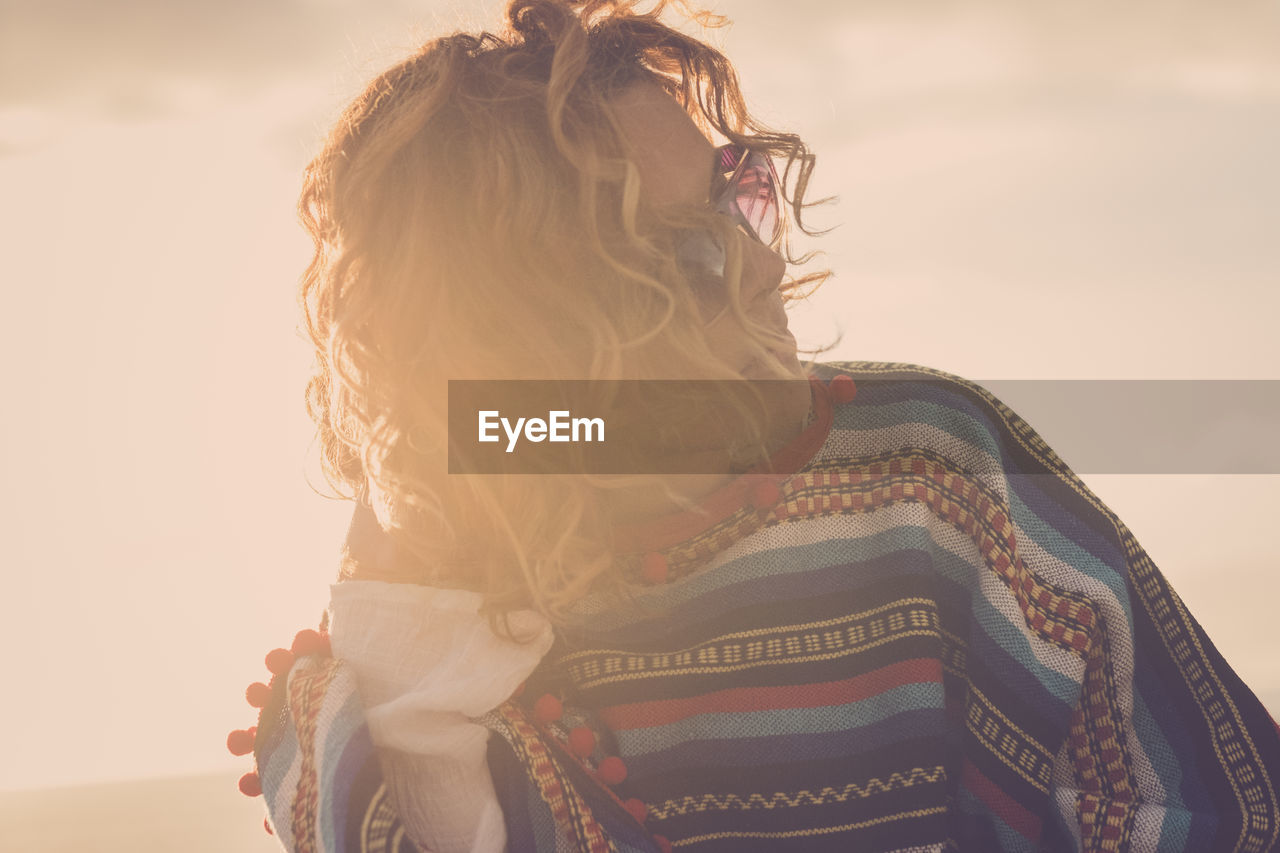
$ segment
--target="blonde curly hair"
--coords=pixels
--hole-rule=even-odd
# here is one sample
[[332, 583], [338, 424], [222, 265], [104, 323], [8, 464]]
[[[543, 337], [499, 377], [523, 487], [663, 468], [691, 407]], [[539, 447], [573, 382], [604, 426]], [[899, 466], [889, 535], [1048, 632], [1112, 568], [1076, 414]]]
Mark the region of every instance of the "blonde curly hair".
[[[716, 49], [660, 21], [666, 2], [642, 13], [627, 1], [513, 0], [503, 33], [453, 34], [435, 39], [378, 77], [346, 108], [307, 170], [298, 212], [314, 243], [314, 255], [300, 282], [299, 301], [317, 360], [306, 390], [307, 410], [317, 426], [325, 477], [342, 498], [371, 500], [383, 527], [425, 568], [411, 577], [393, 577], [378, 567], [346, 565], [344, 575], [462, 587], [481, 591], [490, 617], [529, 606], [558, 621], [587, 591], [621, 588], [608, 522], [601, 512], [598, 489], [618, 484], [590, 478], [447, 475], [446, 387], [450, 378], [669, 378], [679, 376], [740, 377], [706, 345], [693, 283], [675, 257], [673, 237], [681, 228], [705, 228], [728, 247], [725, 275], [730, 306], [764, 354], [766, 343], [738, 300], [742, 266], [730, 220], [709, 210], [649, 209], [609, 100], [627, 87], [646, 80], [665, 89], [703, 131], [787, 161], [782, 180], [794, 227], [811, 234], [800, 218], [815, 158], [797, 135], [769, 130], [748, 113], [732, 64]], [[829, 275], [821, 271], [783, 281], [784, 299], [806, 295]], [[681, 5], [686, 15], [710, 27], [724, 21]], [[791, 257], [790, 222], [780, 251], [790, 264], [810, 257]]]

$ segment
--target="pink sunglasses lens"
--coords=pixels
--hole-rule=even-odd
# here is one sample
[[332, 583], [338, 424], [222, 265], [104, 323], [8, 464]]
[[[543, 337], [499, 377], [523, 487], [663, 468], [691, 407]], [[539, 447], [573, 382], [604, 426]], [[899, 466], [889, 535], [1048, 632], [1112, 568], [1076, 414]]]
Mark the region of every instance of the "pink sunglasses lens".
[[779, 208], [774, 176], [768, 161], [761, 155], [748, 155], [749, 159], [745, 165], [737, 183], [735, 203], [744, 218], [755, 231], [758, 238], [765, 242], [771, 242], [776, 238], [779, 224]]

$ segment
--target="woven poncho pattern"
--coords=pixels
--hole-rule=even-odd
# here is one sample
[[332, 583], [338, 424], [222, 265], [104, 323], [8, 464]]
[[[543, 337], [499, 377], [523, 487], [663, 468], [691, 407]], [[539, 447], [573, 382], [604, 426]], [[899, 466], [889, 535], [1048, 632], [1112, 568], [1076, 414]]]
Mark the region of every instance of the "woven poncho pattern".
[[[1133, 535], [1016, 413], [975, 383], [932, 368], [900, 363], [846, 362], [814, 365], [814, 378], [853, 377], [858, 395], [848, 403], [819, 398], [818, 449], [781, 480], [772, 505], [748, 501], [692, 529], [687, 522], [648, 525], [630, 557], [660, 553], [669, 569], [666, 583], [637, 584], [626, 602], [588, 597], [530, 681], [530, 689], [480, 720], [492, 730], [489, 763], [506, 817], [510, 851], [659, 850], [665, 842], [682, 851], [1268, 851], [1280, 849], [1280, 728], [1219, 654]], [[339, 661], [307, 659], [282, 681], [261, 721], [256, 754], [272, 821], [289, 850], [411, 850], [382, 791], [352, 682]], [[584, 761], [566, 746], [567, 723], [538, 721], [531, 703], [547, 691], [562, 699], [566, 716], [595, 729], [600, 747]], [[605, 755], [622, 759], [626, 778], [603, 785], [599, 771]], [[641, 823], [623, 801], [646, 804]]]

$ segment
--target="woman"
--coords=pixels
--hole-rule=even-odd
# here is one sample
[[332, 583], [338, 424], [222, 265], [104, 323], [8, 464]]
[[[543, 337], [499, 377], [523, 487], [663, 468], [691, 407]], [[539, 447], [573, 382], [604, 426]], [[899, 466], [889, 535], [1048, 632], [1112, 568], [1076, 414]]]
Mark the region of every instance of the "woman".
[[[308, 631], [267, 657], [273, 683], [251, 687], [250, 702], [265, 707], [256, 730], [233, 733], [232, 750], [256, 754], [242, 789], [266, 793], [271, 826], [289, 850], [819, 850], [1268, 850], [1280, 845], [1280, 733], [1256, 699], [1224, 663], [1130, 533], [1018, 416], [977, 385], [926, 367], [868, 363], [801, 365], [782, 304], [818, 276], [788, 281], [783, 207], [799, 229], [813, 157], [797, 136], [767, 130], [749, 115], [727, 59], [625, 3], [515, 0], [506, 35], [442, 37], [377, 79], [344, 115], [308, 172], [301, 211], [317, 245], [301, 294], [319, 366], [308, 393], [332, 478], [359, 499], [323, 635]], [[787, 379], [765, 407], [728, 395], [709, 408], [729, 413], [705, 433], [700, 413], [673, 416], [680, 439], [663, 446], [696, 462], [697, 475], [519, 477], [448, 474], [447, 380], [492, 379]], [[780, 183], [769, 158], [786, 159]]]

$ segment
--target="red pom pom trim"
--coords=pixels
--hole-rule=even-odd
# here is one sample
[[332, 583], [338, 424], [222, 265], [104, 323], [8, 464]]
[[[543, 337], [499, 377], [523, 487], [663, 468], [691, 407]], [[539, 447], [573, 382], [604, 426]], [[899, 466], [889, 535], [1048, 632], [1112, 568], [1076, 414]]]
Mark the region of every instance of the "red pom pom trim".
[[753, 506], [758, 509], [766, 509], [776, 504], [780, 498], [781, 493], [777, 484], [768, 480], [761, 480], [752, 487], [750, 499]]
[[234, 730], [227, 736], [227, 747], [231, 754], [237, 756], [242, 756], [252, 752], [254, 741], [254, 732], [247, 730]]
[[314, 654], [328, 655], [330, 651], [327, 637], [319, 632], [312, 629], [303, 629], [296, 634], [291, 645], [291, 650], [296, 657], [302, 657]]
[[644, 555], [641, 572], [643, 579], [650, 584], [660, 584], [666, 582], [669, 570], [667, 560], [661, 553], [651, 552]]
[[289, 649], [278, 648], [273, 650], [266, 655], [265, 661], [267, 669], [274, 675], [282, 676], [288, 673], [294, 663], [295, 659], [294, 655]]
[[637, 822], [642, 823], [646, 821], [648, 814], [648, 808], [646, 804], [638, 799], [632, 798], [627, 800], [623, 804], [624, 808], [630, 813]]
[[610, 756], [601, 761], [597, 769], [598, 777], [608, 785], [615, 786], [622, 783], [627, 778], [627, 769], [622, 760], [616, 756]]
[[832, 398], [838, 403], [843, 404], [851, 402], [856, 396], [857, 390], [855, 381], [848, 375], [841, 374], [832, 378], [828, 384], [828, 389]]
[[593, 754], [596, 744], [596, 737], [593, 731], [587, 727], [577, 727], [569, 732], [568, 742], [570, 749], [581, 758], [585, 758]]
[[543, 724], [549, 723], [560, 719], [563, 713], [563, 706], [559, 699], [551, 694], [545, 694], [534, 703], [533, 714], [536, 721]]
[[260, 778], [256, 772], [251, 771], [243, 775], [239, 781], [239, 789], [245, 796], [254, 797], [260, 796], [262, 792]]
[[271, 693], [270, 687], [266, 684], [259, 682], [255, 682], [247, 687], [245, 695], [250, 706], [257, 708], [264, 708], [270, 699]]
[[662, 853], [672, 853], [672, 844], [665, 836], [655, 835], [653, 838]]

